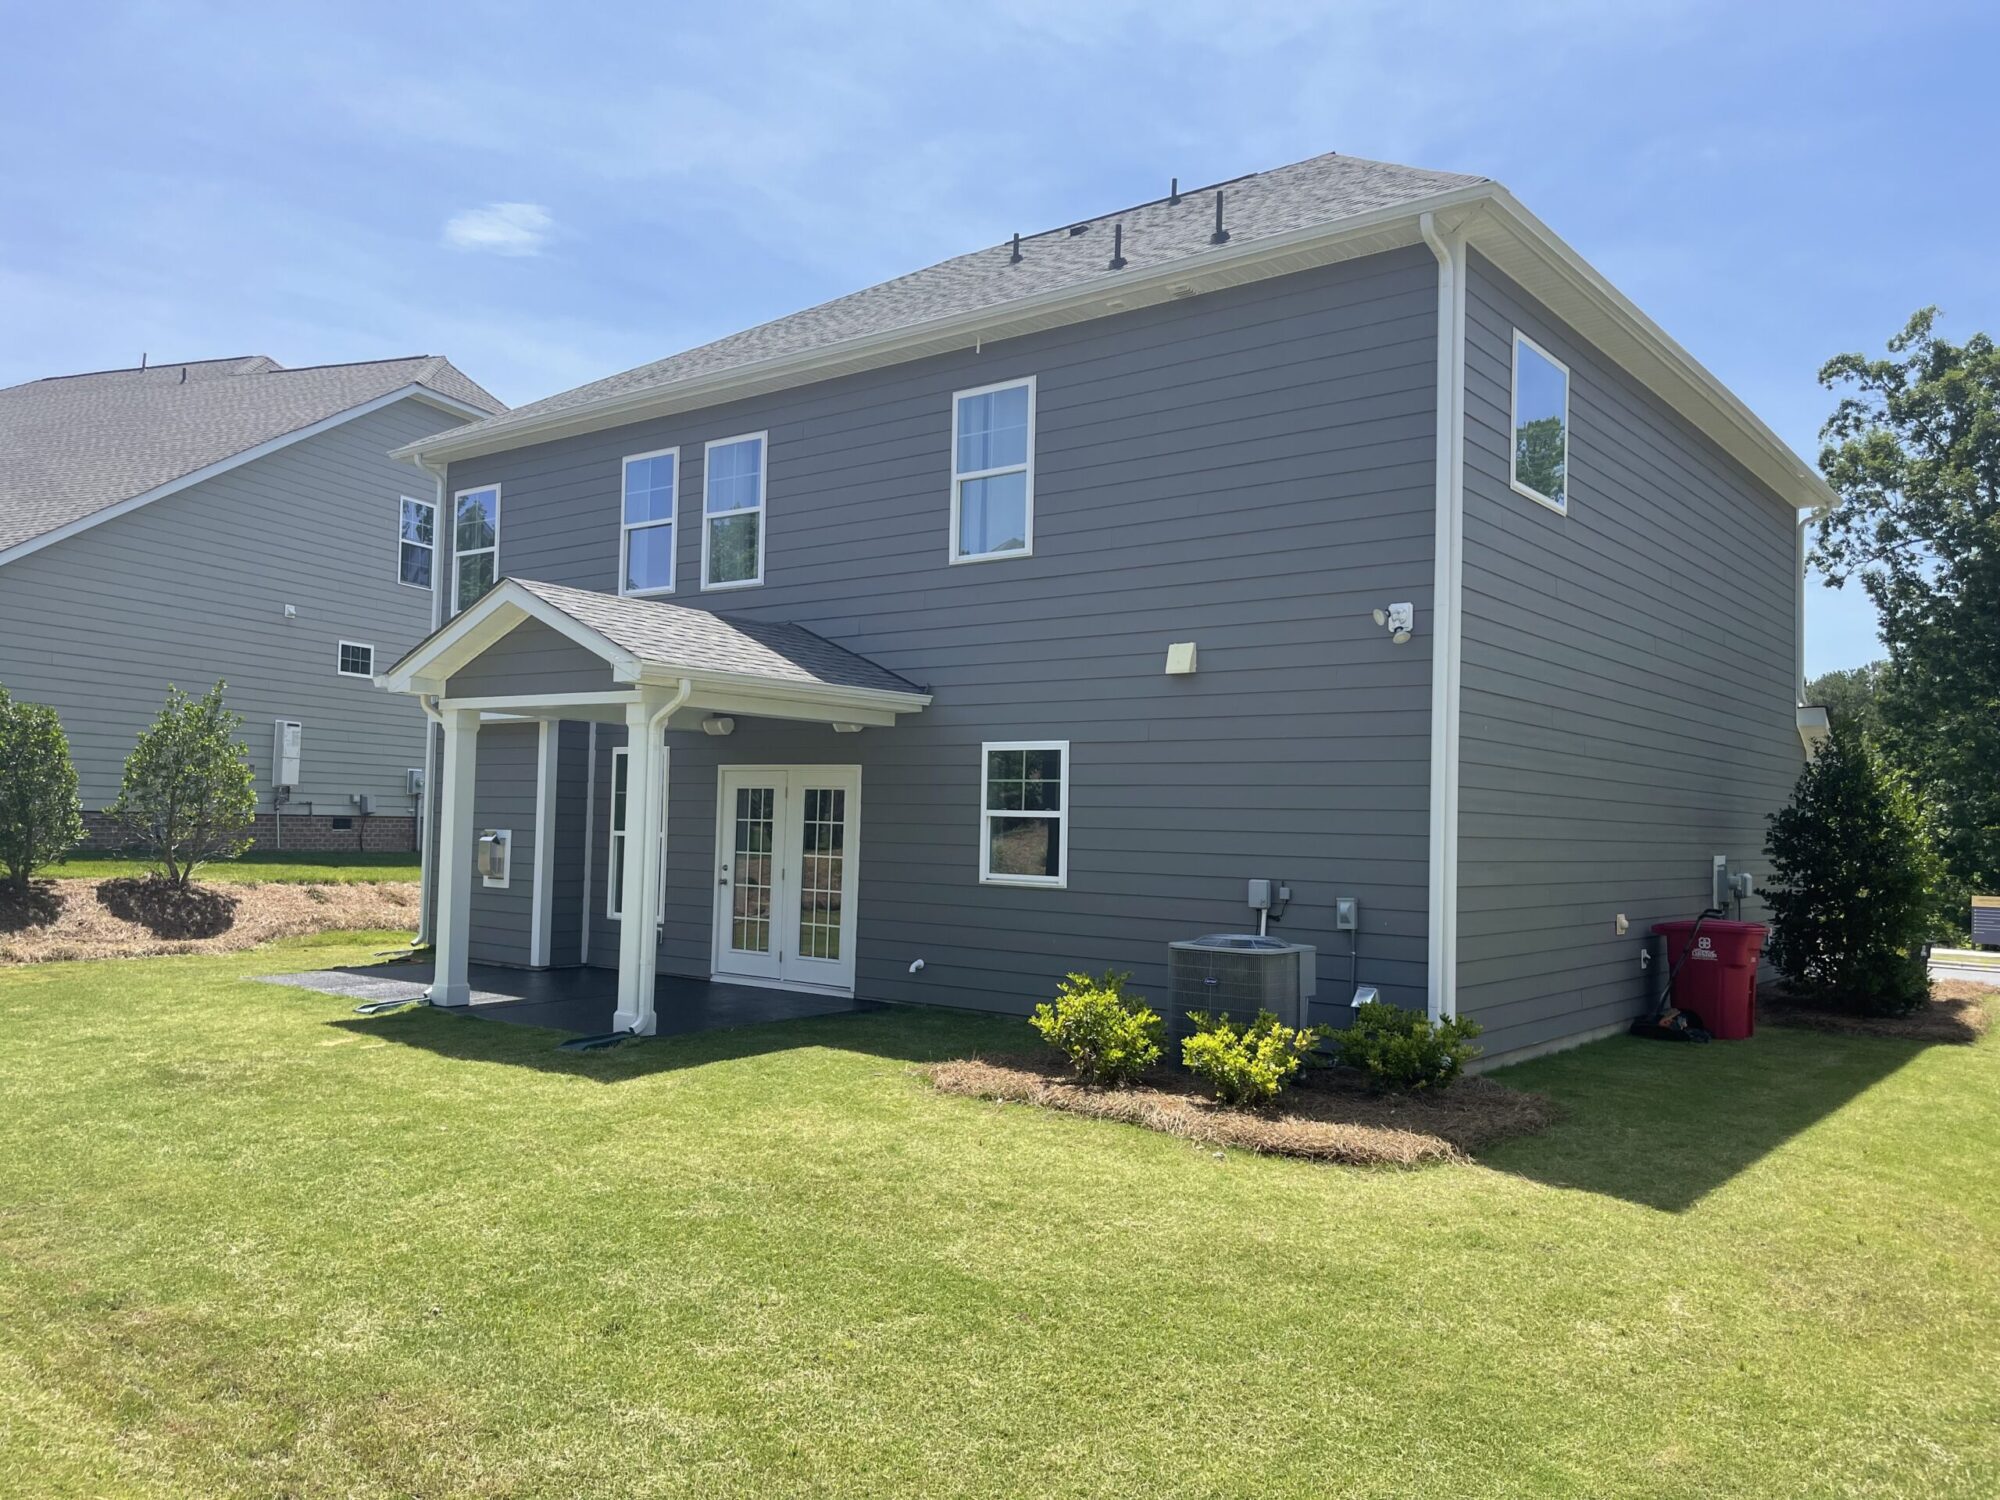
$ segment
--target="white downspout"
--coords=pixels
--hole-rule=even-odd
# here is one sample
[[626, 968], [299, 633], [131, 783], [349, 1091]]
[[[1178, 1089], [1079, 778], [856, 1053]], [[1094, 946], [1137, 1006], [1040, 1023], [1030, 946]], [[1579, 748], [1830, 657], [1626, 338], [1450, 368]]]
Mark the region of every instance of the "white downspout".
[[418, 702], [426, 717], [424, 791], [418, 803], [420, 844], [420, 874], [419, 921], [414, 946], [421, 948], [433, 945], [432, 899], [434, 894], [434, 819], [432, 815], [432, 800], [437, 790], [433, 765], [433, 725], [441, 731], [443, 720], [437, 695], [418, 696]]
[[1427, 969], [1427, 1009], [1433, 1020], [1457, 1016], [1456, 978], [1458, 889], [1460, 682], [1462, 654], [1461, 608], [1463, 584], [1465, 317], [1466, 302], [1465, 243], [1462, 233], [1442, 235], [1431, 212], [1420, 216], [1420, 231], [1438, 263], [1434, 577]]
[[[657, 827], [663, 809], [660, 803], [660, 740], [667, 722], [692, 697], [693, 679], [682, 677], [673, 695], [647, 716], [641, 729], [636, 717], [628, 719], [627, 855], [620, 948], [618, 998], [613, 1028], [645, 1036], [654, 1032], [657, 953], [660, 936], [657, 918], [664, 873], [658, 843], [641, 832]], [[635, 843], [642, 853], [635, 861], [631, 853]]]
[[1806, 595], [1809, 547], [1807, 529], [1814, 518], [1815, 512], [1807, 511], [1797, 521], [1797, 585], [1795, 599], [1795, 673], [1797, 705], [1803, 707], [1808, 702], [1805, 658], [1806, 616]]

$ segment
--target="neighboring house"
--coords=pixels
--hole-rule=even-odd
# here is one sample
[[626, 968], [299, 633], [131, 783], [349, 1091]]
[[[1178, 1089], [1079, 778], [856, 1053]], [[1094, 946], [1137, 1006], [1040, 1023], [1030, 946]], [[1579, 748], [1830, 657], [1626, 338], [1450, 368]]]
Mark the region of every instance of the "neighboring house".
[[467, 960], [617, 967], [621, 1026], [653, 1027], [656, 970], [1013, 1012], [1047, 997], [1065, 970], [1124, 969], [1161, 1001], [1169, 940], [1254, 927], [1245, 882], [1270, 877], [1292, 892], [1276, 933], [1319, 947], [1320, 1018], [1347, 1014], [1347, 945], [1335, 903], [1359, 898], [1358, 978], [1400, 1004], [1479, 1019], [1490, 1055], [1518, 1054], [1623, 1026], [1641, 1007], [1647, 926], [1709, 905], [1714, 855], [1755, 870], [1765, 823], [1800, 771], [1798, 509], [1826, 499], [1820, 480], [1729, 392], [1494, 182], [1329, 155], [1007, 242], [408, 447], [499, 540], [468, 557], [458, 616], [386, 675], [392, 689], [431, 696], [445, 726], [435, 898], [436, 1002], [468, 999]]
[[[506, 408], [439, 356], [288, 370], [260, 355], [44, 379], [0, 390], [0, 680], [16, 697], [56, 707], [69, 737], [93, 844], [117, 842], [101, 813], [117, 795], [125, 759], [173, 685], [197, 696], [223, 678], [257, 773], [259, 843], [284, 847], [410, 849], [428, 729], [421, 711], [375, 691], [370, 679], [434, 626], [435, 484], [387, 455], [391, 449]], [[281, 791], [273, 761], [282, 722], [298, 725], [296, 773]]]

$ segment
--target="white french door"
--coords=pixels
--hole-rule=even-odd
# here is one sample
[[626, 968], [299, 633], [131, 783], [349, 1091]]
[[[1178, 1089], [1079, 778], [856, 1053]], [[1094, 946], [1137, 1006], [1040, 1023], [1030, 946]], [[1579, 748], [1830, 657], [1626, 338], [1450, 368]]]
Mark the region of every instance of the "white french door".
[[715, 977], [848, 991], [853, 989], [857, 894], [860, 767], [722, 767], [719, 772], [714, 958]]

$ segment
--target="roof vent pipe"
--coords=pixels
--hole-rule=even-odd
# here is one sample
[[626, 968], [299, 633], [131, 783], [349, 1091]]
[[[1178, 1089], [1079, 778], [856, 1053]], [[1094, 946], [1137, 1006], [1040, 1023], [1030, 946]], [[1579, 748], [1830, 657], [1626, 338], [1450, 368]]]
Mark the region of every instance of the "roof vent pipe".
[[1170, 193], [1168, 201], [1169, 205], [1177, 205], [1182, 201], [1178, 189], [1178, 179], [1175, 177], [1170, 180]]
[[1108, 264], [1111, 270], [1120, 270], [1125, 269], [1128, 263], [1122, 252], [1122, 221], [1114, 227], [1114, 252]]
[[1012, 247], [1009, 264], [1019, 264], [1023, 259], [1020, 247], [1021, 236], [1018, 231], [1013, 234], [1012, 241]]
[[1219, 245], [1227, 242], [1230, 238], [1230, 234], [1224, 227], [1224, 192], [1218, 189], [1215, 196], [1215, 228], [1208, 243]]

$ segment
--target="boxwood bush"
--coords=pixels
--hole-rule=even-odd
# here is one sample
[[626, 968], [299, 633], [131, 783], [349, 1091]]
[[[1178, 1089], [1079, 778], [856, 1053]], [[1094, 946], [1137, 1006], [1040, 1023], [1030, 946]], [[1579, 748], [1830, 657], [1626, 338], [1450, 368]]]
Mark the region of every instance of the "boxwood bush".
[[1197, 1030], [1183, 1042], [1183, 1064], [1205, 1082], [1217, 1100], [1232, 1104], [1256, 1104], [1274, 1100], [1302, 1069], [1306, 1058], [1326, 1033], [1324, 1028], [1292, 1028], [1281, 1025], [1276, 1015], [1266, 1010], [1240, 1029], [1227, 1018], [1196, 1011], [1188, 1015]]
[[1113, 1087], [1133, 1081], [1160, 1060], [1165, 1029], [1161, 1017], [1143, 1003], [1143, 997], [1126, 995], [1123, 988], [1130, 975], [1108, 972], [1096, 979], [1075, 972], [1064, 977], [1054, 1003], [1038, 1004], [1029, 1021], [1041, 1035], [1067, 1057], [1074, 1072], [1084, 1081]]
[[1381, 1003], [1368, 1003], [1357, 1008], [1350, 1027], [1332, 1036], [1338, 1062], [1363, 1072], [1377, 1087], [1412, 1090], [1441, 1087], [1451, 1082], [1479, 1052], [1468, 1042], [1482, 1030], [1475, 1020], [1455, 1018], [1434, 1022], [1419, 1012]]

